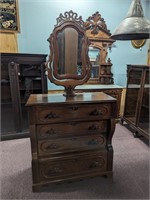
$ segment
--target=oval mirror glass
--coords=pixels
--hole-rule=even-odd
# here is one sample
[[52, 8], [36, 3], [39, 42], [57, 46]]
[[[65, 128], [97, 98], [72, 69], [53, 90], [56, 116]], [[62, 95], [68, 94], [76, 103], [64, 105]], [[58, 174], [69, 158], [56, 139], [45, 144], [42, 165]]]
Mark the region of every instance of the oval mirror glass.
[[82, 58], [81, 60], [82, 44], [83, 34], [79, 32], [77, 32], [77, 30], [71, 27], [68, 27], [66, 28], [57, 34], [58, 56], [58, 63], [57, 72], [60, 76], [65, 75], [81, 75], [83, 71], [82, 68]]

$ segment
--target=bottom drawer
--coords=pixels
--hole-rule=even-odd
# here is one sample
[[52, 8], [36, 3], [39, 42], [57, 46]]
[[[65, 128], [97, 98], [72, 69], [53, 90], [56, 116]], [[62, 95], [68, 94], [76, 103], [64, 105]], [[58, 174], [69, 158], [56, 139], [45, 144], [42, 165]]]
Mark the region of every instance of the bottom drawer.
[[89, 174], [94, 172], [102, 172], [106, 171], [107, 167], [107, 152], [97, 152], [99, 153], [94, 153], [79, 155], [75, 155], [68, 157], [58, 158], [51, 160], [43, 161], [39, 160], [39, 177], [41, 181], [44, 180], [54, 180], [62, 178], [62, 179], [68, 176], [73, 176], [81, 174], [83, 175], [84, 173]]

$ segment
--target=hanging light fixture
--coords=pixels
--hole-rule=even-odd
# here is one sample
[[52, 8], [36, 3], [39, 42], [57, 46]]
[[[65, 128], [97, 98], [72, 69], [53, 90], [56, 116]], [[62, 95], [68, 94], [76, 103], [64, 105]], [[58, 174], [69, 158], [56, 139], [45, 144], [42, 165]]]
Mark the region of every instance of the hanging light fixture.
[[146, 39], [150, 38], [150, 21], [144, 17], [143, 9], [140, 0], [132, 0], [132, 2], [131, 4], [126, 18], [121, 22], [112, 35], [111, 38], [117, 40], [133, 40]]

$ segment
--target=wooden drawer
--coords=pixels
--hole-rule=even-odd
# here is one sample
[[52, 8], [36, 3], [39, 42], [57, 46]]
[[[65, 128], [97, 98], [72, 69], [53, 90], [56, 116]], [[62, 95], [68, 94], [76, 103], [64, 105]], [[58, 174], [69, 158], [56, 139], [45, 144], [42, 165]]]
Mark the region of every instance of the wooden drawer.
[[94, 120], [107, 119], [109, 119], [113, 112], [115, 116], [115, 114], [112, 110], [111, 108], [111, 104], [106, 103], [103, 103], [99, 104], [86, 104], [70, 105], [66, 105], [65, 107], [57, 105], [58, 104], [51, 106], [40, 106], [36, 107], [35, 111], [36, 115], [36, 123], [40, 124], [51, 123], [74, 121]]
[[51, 161], [50, 160], [44, 161], [39, 160], [39, 176], [41, 181], [44, 180], [52, 179], [56, 180], [65, 177], [66, 180], [67, 178], [67, 176], [73, 176], [81, 174], [83, 175], [88, 173], [89, 174], [95, 172], [102, 172], [106, 171], [107, 167], [107, 152], [101, 152], [93, 153], [91, 152], [90, 154], [80, 155], [75, 155], [68, 157], [62, 157], [58, 159], [58, 158]]
[[57, 154], [66, 153], [83, 151], [88, 150], [93, 150], [101, 148], [105, 148], [106, 144], [106, 140], [105, 135], [94, 135], [92, 136], [81, 136], [65, 138], [55, 139], [48, 140], [44, 140], [38, 141], [38, 150], [39, 156], [46, 156], [50, 154]]
[[38, 139], [46, 139], [51, 138], [65, 137], [69, 135], [76, 135], [74, 136], [81, 135], [90, 135], [104, 133], [107, 131], [107, 122], [106, 120], [102, 120], [100, 121], [96, 121], [90, 122], [92, 121], [84, 122], [72, 122], [56, 124], [41, 125], [37, 125], [37, 133]]

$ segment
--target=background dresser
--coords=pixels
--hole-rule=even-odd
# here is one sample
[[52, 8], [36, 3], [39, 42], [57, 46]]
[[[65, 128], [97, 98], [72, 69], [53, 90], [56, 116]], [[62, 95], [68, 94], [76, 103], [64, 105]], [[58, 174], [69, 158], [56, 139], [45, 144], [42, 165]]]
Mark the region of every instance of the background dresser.
[[113, 148], [111, 142], [115, 127], [116, 109], [117, 111], [116, 99], [102, 92], [95, 92], [91, 93], [79, 93], [74, 97], [67, 98], [60, 94], [41, 94], [30, 95], [27, 104], [29, 117], [32, 158], [33, 187], [33, 191], [40, 190], [41, 187], [53, 183], [58, 183], [60, 182], [77, 180], [100, 175], [112, 176], [113, 164]]
[[124, 89], [120, 86], [112, 84], [108, 85], [96, 84], [82, 84], [84, 85], [80, 85], [76, 87], [76, 92], [103, 92], [117, 99], [117, 118], [121, 117], [120, 116], [121, 104], [122, 91]]
[[47, 55], [43, 54], [29, 54], [7, 53], [2, 53], [1, 56], [1, 114], [2, 118], [1, 123], [1, 138], [2, 140], [18, 138], [29, 136], [29, 129], [28, 125], [27, 114], [25, 105], [28, 98], [30, 94], [35, 93], [47, 93], [47, 78], [45, 74], [45, 68], [43, 64], [46, 60]]

